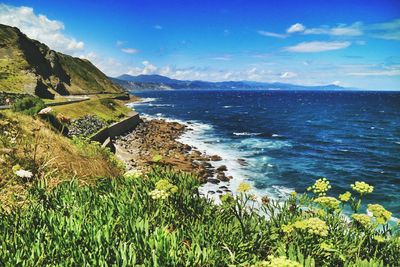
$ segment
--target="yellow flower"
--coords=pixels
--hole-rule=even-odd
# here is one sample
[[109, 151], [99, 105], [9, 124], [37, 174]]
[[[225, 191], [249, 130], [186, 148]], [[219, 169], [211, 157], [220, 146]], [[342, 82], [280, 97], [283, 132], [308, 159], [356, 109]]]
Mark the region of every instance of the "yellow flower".
[[12, 169], [12, 170], [14, 173], [20, 170], [21, 170], [21, 166], [18, 164], [17, 164], [13, 166]]
[[268, 260], [265, 266], [274, 267], [300, 267], [303, 266], [299, 263], [288, 259], [284, 256], [275, 257], [271, 255], [269, 257], [268, 255]]
[[385, 224], [391, 217], [392, 213], [388, 211], [382, 206], [378, 204], [368, 204], [368, 209], [373, 215], [376, 219], [379, 224]]
[[326, 224], [326, 222], [318, 218], [308, 218], [310, 219], [305, 219], [301, 221], [298, 221], [294, 223], [294, 227], [298, 229], [307, 230], [308, 233], [315, 235], [323, 236], [324, 237], [328, 235], [328, 227]]
[[313, 193], [319, 195], [317, 196], [322, 196], [326, 195], [326, 193], [331, 187], [330, 182], [325, 178], [321, 178], [317, 180], [316, 181], [313, 186], [307, 188], [308, 191], [312, 191]]
[[329, 209], [335, 209], [335, 210], [339, 208], [340, 201], [333, 197], [327, 197], [323, 196], [325, 197], [319, 197], [314, 200], [314, 202], [326, 207]]
[[250, 184], [243, 182], [241, 182], [238, 187], [237, 191], [241, 193], [246, 193], [246, 192], [250, 191], [251, 187]]
[[381, 243], [385, 241], [385, 238], [384, 237], [379, 235], [376, 235], [372, 238], [375, 240], [379, 243]]
[[292, 197], [295, 197], [293, 198], [297, 197], [297, 192], [294, 191], [290, 193]]
[[168, 198], [170, 194], [164, 190], [154, 189], [153, 191], [149, 192], [149, 194], [152, 198], [153, 199], [164, 199]]
[[367, 193], [372, 193], [374, 188], [374, 187], [364, 182], [356, 181], [354, 185], [353, 183], [351, 186], [353, 190], [357, 192], [361, 195], [363, 195]]
[[339, 195], [339, 199], [344, 202], [350, 201], [349, 200], [351, 196], [351, 193], [347, 191], [347, 192], [344, 193]]
[[371, 222], [371, 217], [366, 214], [354, 214], [353, 213], [352, 218], [361, 225], [365, 227], [368, 227], [372, 225]]
[[176, 193], [178, 191], [178, 187], [169, 182], [167, 179], [160, 179], [155, 185], [157, 190], [163, 190], [169, 193]]
[[286, 234], [291, 234], [289, 233], [293, 232], [294, 228], [292, 224], [288, 224], [286, 225], [282, 225], [282, 227], [281, 227], [283, 232]]
[[161, 155], [157, 154], [158, 155], [154, 155], [152, 158], [152, 161], [158, 163], [156, 162], [160, 162], [163, 158]]
[[123, 176], [125, 178], [132, 179], [136, 179], [142, 176], [142, 173], [140, 171], [136, 170], [130, 170], [126, 172], [125, 172]]

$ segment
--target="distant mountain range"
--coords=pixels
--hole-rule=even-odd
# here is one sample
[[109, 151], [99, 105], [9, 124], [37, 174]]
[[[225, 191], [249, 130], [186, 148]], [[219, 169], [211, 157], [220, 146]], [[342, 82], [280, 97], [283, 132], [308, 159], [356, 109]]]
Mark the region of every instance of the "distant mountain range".
[[306, 86], [283, 83], [272, 83], [248, 81], [233, 81], [213, 82], [194, 80], [196, 81], [173, 79], [159, 75], [143, 75], [133, 76], [125, 74], [115, 78], [110, 78], [111, 80], [128, 90], [137, 90], [178, 89], [259, 89], [282, 90], [345, 90], [350, 89], [331, 84], [330, 85], [312, 86]]

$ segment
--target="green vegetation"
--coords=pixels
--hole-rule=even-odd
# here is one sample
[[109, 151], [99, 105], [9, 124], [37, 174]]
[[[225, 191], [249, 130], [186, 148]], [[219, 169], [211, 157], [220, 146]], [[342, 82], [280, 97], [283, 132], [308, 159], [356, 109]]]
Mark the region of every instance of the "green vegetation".
[[21, 112], [27, 115], [35, 115], [41, 110], [46, 107], [42, 99], [36, 97], [30, 96], [28, 96], [21, 99], [18, 99], [12, 106], [12, 110], [17, 112]]
[[[34, 181], [40, 179], [48, 179], [50, 187], [54, 187], [59, 183], [65, 180], [69, 180], [73, 177], [81, 183], [86, 184], [92, 183], [100, 177], [106, 176], [111, 177], [117, 176], [122, 172], [121, 163], [117, 161], [108, 148], [103, 148], [97, 143], [89, 143], [85, 140], [78, 141], [79, 139], [70, 140], [59, 133], [49, 122], [52, 123], [48, 115], [41, 118], [28, 116], [21, 113], [17, 113], [9, 111], [2, 111], [0, 117], [0, 206], [7, 209], [12, 206], [25, 203], [27, 190]], [[17, 177], [15, 174], [15, 166], [32, 173], [32, 177]], [[56, 117], [62, 119], [62, 117], [58, 116]]]
[[56, 95], [106, 93], [120, 93], [124, 90], [111, 82], [108, 77], [87, 60], [76, 58], [50, 50], [46, 45], [31, 39], [22, 33], [16, 28], [0, 24], [0, 91], [6, 92], [35, 94], [41, 97], [48, 98], [52, 98]]
[[118, 121], [122, 118], [132, 110], [124, 105], [125, 101], [111, 99], [105, 100], [101, 98], [94, 98], [86, 101], [58, 106], [52, 107], [56, 112], [61, 113], [73, 119], [79, 118], [85, 115], [95, 115], [100, 118], [109, 123], [113, 122]]
[[400, 243], [398, 228], [389, 228], [386, 223], [381, 227], [377, 227], [379, 217], [369, 217], [371, 227], [346, 219], [340, 212], [341, 203], [338, 209], [315, 203], [316, 197], [293, 194], [289, 200], [280, 204], [265, 197], [261, 200], [250, 194], [248, 184], [239, 185], [239, 196], [223, 195], [221, 205], [215, 205], [209, 200], [198, 195], [199, 180], [188, 174], [168, 170], [155, 166], [153, 171], [147, 174], [132, 172], [115, 179], [105, 178], [97, 181], [95, 185], [81, 187], [76, 181], [62, 183], [52, 190], [48, 190], [46, 179], [38, 180], [30, 190], [29, 203], [25, 208], [0, 213], [0, 238], [1, 242], [0, 261], [9, 265], [32, 266], [40, 265], [119, 266], [301, 266], [379, 266], [387, 265], [398, 266]]

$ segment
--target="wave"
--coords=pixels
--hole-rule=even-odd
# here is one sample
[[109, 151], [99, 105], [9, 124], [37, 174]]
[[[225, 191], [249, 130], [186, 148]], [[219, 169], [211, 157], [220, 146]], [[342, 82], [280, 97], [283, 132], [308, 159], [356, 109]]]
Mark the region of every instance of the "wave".
[[273, 140], [265, 140], [257, 138], [249, 138], [242, 140], [240, 143], [241, 147], [243, 147], [247, 149], [254, 150], [254, 151], [262, 149], [277, 149], [288, 148], [293, 147], [291, 143], [287, 141]]
[[233, 132], [233, 135], [238, 136], [256, 136], [262, 134], [260, 133], [243, 132]]
[[135, 102], [127, 103], [126, 106], [131, 107], [133, 107], [139, 105], [147, 104], [151, 102], [154, 102], [158, 100], [158, 98], [141, 98], [140, 100]]

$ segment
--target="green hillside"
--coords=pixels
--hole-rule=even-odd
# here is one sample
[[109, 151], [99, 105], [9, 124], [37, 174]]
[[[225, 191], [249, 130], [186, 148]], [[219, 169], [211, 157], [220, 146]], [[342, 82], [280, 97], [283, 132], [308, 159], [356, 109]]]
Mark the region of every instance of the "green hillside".
[[98, 69], [88, 60], [72, 57], [52, 50], [44, 44], [29, 38], [17, 28], [0, 24], [0, 92], [32, 94], [45, 98], [51, 98], [55, 95], [86, 94], [101, 93], [120, 93], [122, 90], [119, 86], [114, 84]]

